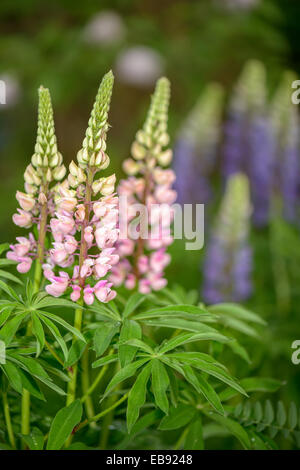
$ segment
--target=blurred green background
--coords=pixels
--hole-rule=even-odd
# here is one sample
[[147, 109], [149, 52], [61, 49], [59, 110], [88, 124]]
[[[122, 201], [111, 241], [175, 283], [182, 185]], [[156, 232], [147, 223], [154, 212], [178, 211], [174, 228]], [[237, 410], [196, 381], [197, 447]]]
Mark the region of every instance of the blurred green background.
[[[110, 115], [111, 128], [108, 138], [108, 153], [118, 178], [122, 177], [121, 163], [128, 156], [135, 132], [142, 124], [156, 78], [163, 74], [171, 80], [172, 94], [170, 113], [170, 132], [173, 143], [185, 118], [206, 85], [213, 80], [224, 85], [227, 100], [246, 60], [257, 59], [263, 62], [267, 70], [268, 92], [271, 98], [284, 70], [291, 69], [300, 75], [300, 45], [299, 36], [300, 2], [295, 0], [166, 0], [162, 1], [144, 0], [86, 1], [56, 0], [49, 2], [39, 0], [0, 0], [0, 78], [7, 82], [7, 105], [0, 105], [0, 241], [12, 241], [18, 231], [10, 219], [16, 208], [15, 191], [23, 187], [23, 172], [32, 155], [35, 141], [37, 106], [37, 89], [40, 84], [49, 87], [52, 95], [59, 148], [67, 163], [74, 159], [83, 139], [91, 106], [102, 75], [112, 67], [116, 78]], [[252, 241], [255, 248], [254, 291], [248, 305], [268, 320], [263, 343], [253, 353], [252, 373], [272, 376], [289, 382], [279, 396], [287, 405], [292, 398], [299, 404], [300, 377], [299, 368], [291, 363], [291, 342], [300, 338], [299, 295], [300, 268], [297, 261], [290, 278], [291, 298], [288, 307], [281, 309], [278, 303], [270, 259], [270, 227], [252, 233]], [[200, 252], [185, 252], [182, 242], [178, 241], [172, 247], [173, 262], [168, 269], [169, 284], [178, 283], [187, 288], [198, 289], [201, 282], [201, 266], [204, 250]], [[279, 244], [288, 267], [291, 260], [300, 260], [299, 231], [293, 228], [291, 232], [279, 231]]]

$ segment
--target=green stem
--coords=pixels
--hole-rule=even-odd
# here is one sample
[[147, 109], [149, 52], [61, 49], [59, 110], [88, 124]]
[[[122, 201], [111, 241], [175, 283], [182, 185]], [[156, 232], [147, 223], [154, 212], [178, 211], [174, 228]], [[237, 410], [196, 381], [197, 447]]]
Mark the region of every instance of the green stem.
[[103, 411], [91, 418], [84, 421], [77, 427], [76, 432], [81, 429], [83, 428], [92, 422], [96, 422], [97, 421], [104, 416], [108, 414], [112, 411], [122, 403], [128, 398], [129, 392], [127, 392], [124, 396], [117, 401], [113, 401], [115, 402], [109, 407]]
[[[27, 390], [23, 388], [22, 394], [21, 407], [21, 433], [25, 435], [30, 434], [30, 394]], [[41, 281], [42, 271], [42, 264], [40, 260], [41, 259], [37, 259], [35, 263], [34, 281], [33, 292], [36, 293], [39, 291]], [[32, 324], [28, 323], [27, 328], [26, 335], [31, 335], [31, 325]], [[39, 257], [43, 255], [40, 252]]]
[[81, 381], [82, 383], [82, 390], [84, 394], [86, 397], [84, 401], [85, 401], [85, 405], [86, 413], [88, 418], [92, 418], [95, 414], [92, 398], [88, 392], [89, 388], [90, 388], [89, 377], [89, 352], [87, 347], [83, 354], [81, 363], [82, 367]]
[[54, 358], [64, 367], [64, 362], [59, 356], [56, 352], [48, 342], [49, 341], [45, 340], [45, 344], [47, 348]]
[[[107, 446], [108, 439], [109, 433], [109, 429], [113, 419], [114, 414], [113, 411], [115, 407], [114, 406], [114, 405], [116, 401], [116, 395], [112, 395], [108, 400], [108, 408], [111, 408], [112, 411], [106, 415], [101, 431], [101, 433], [99, 445], [102, 450], [105, 450]], [[117, 362], [115, 369], [115, 373], [117, 372], [119, 368], [119, 364]], [[118, 385], [115, 389], [115, 391], [117, 391], [119, 387]]]
[[[106, 372], [109, 364], [106, 364], [100, 371], [96, 378], [92, 384], [86, 391], [84, 395], [82, 396], [81, 401], [83, 404], [91, 393], [92, 395], [92, 393], [100, 382], [102, 378]], [[110, 355], [113, 353], [113, 349], [111, 349], [111, 351], [107, 354]]]
[[5, 419], [7, 430], [9, 441], [11, 445], [11, 447], [15, 449], [16, 447], [15, 439], [11, 421], [11, 418], [9, 404], [6, 392], [3, 392], [3, 406]]
[[[78, 363], [74, 364], [71, 371], [69, 372], [70, 380], [68, 384], [67, 399], [66, 404], [67, 406], [71, 404], [75, 399], [76, 395], [77, 373], [78, 371]], [[75, 312], [74, 327], [79, 331], [81, 331], [82, 321], [82, 314], [83, 310], [80, 306]], [[79, 306], [83, 304], [83, 300], [81, 298], [78, 302]], [[76, 337], [73, 337], [73, 342], [76, 341]]]

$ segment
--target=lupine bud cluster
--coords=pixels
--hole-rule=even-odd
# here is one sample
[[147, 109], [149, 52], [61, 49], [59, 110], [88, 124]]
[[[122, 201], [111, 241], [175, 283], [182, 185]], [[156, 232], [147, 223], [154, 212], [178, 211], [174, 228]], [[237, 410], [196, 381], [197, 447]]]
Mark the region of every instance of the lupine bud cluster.
[[211, 238], [208, 246], [204, 269], [204, 287], [203, 294], [206, 302], [211, 303], [215, 303], [225, 301], [240, 301], [245, 299], [251, 294], [251, 281], [250, 276], [251, 272], [252, 256], [251, 250], [248, 243], [249, 221], [251, 213], [251, 208], [249, 200], [249, 184], [246, 176], [242, 174], [235, 174], [228, 179], [225, 193]]
[[299, 117], [297, 107], [291, 101], [291, 85], [296, 78], [292, 72], [286, 72], [278, 89], [274, 96], [271, 111], [272, 126], [275, 152], [274, 159], [274, 173], [273, 188], [276, 199], [280, 194], [283, 202], [283, 216], [290, 221], [296, 221], [298, 215], [297, 211], [299, 203], [300, 175], [299, 177], [300, 167], [300, 148], [299, 125]]
[[237, 172], [245, 172], [249, 177], [251, 189], [251, 196], [254, 210], [253, 215], [254, 222], [258, 225], [263, 225], [268, 221], [272, 188], [273, 143], [271, 127], [266, 108], [265, 73], [263, 65], [256, 61], [249, 61], [245, 67], [234, 91], [225, 128], [225, 134], [223, 154], [225, 179]]
[[[55, 216], [50, 220], [50, 226], [54, 242], [47, 261], [43, 266], [45, 276], [51, 283], [45, 287], [49, 294], [57, 297], [63, 294], [69, 286], [72, 290], [70, 295], [74, 303], [81, 298], [89, 305], [95, 301], [95, 295], [100, 302], [107, 302], [115, 297], [116, 292], [111, 289], [112, 283], [104, 278], [108, 272], [118, 261], [119, 257], [115, 252], [114, 245], [118, 238], [118, 198], [114, 193], [115, 175], [96, 179], [98, 173], [109, 165], [109, 158], [106, 152], [106, 133], [108, 129], [107, 119], [113, 84], [113, 75], [110, 71], [103, 78], [92, 110], [82, 148], [77, 155], [77, 165], [73, 160], [70, 165], [68, 178], [57, 188], [55, 200], [56, 206]], [[60, 271], [55, 274], [55, 266]], [[93, 201], [93, 195], [98, 197]], [[66, 269], [72, 267], [71, 272]]]
[[222, 87], [217, 84], [213, 83], [207, 86], [207, 87], [184, 123], [176, 143], [174, 154], [174, 169], [177, 176], [175, 185], [178, 195], [177, 202], [182, 204], [187, 203], [205, 203], [209, 201], [211, 194], [211, 187], [209, 179], [211, 175], [215, 165], [220, 133], [220, 125], [222, 109], [223, 95]]
[[[176, 200], [176, 192], [171, 188], [176, 176], [172, 170], [160, 168], [170, 164], [172, 157], [172, 151], [166, 148], [169, 141], [167, 130], [167, 124], [170, 89], [169, 81], [165, 78], [161, 78], [157, 83], [150, 107], [143, 129], [138, 131], [131, 149], [132, 157], [124, 161], [124, 170], [129, 178], [121, 181], [118, 188], [119, 196], [126, 199], [127, 210], [126, 219], [128, 226], [128, 237], [121, 236], [117, 244], [117, 250], [121, 261], [112, 268], [110, 279], [115, 285], [124, 284], [126, 288], [131, 289], [137, 287], [141, 293], [148, 293], [152, 290], [158, 290], [164, 287], [167, 282], [164, 276], [164, 270], [170, 261], [170, 257], [165, 248], [174, 241], [169, 229], [173, 216], [171, 205]], [[136, 240], [130, 232], [130, 224], [134, 222], [137, 214], [134, 205], [140, 203], [147, 209], [147, 220], [141, 214], [137, 228], [138, 236]], [[144, 232], [145, 224], [148, 231], [147, 238]]]
[[33, 259], [38, 258], [41, 263], [43, 262], [47, 219], [49, 214], [53, 213], [54, 207], [53, 195], [55, 190], [56, 183], [64, 178], [66, 170], [62, 160], [62, 156], [57, 148], [53, 117], [53, 113], [50, 94], [48, 89], [40, 86], [39, 93], [38, 127], [35, 151], [27, 168], [24, 174], [25, 184], [25, 192], [17, 191], [16, 197], [20, 206], [17, 213], [13, 215], [13, 222], [17, 225], [24, 228], [29, 228], [34, 224], [38, 225], [39, 238], [37, 241], [31, 232], [28, 237], [17, 237], [18, 244], [11, 245], [11, 251], [7, 252], [7, 257], [17, 262], [17, 270], [22, 273], [28, 272], [31, 267]]

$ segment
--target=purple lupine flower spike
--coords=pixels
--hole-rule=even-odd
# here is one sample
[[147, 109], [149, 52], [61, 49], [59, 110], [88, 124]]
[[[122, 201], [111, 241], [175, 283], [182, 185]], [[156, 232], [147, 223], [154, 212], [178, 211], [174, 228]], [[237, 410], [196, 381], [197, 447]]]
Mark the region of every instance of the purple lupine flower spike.
[[204, 267], [204, 285], [203, 294], [204, 298], [207, 303], [216, 303], [226, 301], [241, 301], [246, 299], [250, 296], [252, 288], [251, 280], [252, 260], [252, 254], [251, 249], [248, 243], [249, 221], [251, 214], [249, 196], [249, 185], [247, 177], [241, 173], [237, 173], [229, 178], [227, 184], [225, 193], [212, 235], [208, 247]]
[[187, 203], [207, 203], [211, 197], [211, 189], [209, 179], [208, 179], [214, 167], [216, 158], [220, 132], [220, 123], [223, 99], [223, 91], [219, 84], [211, 83], [205, 90], [186, 120], [180, 132], [174, 152], [174, 169], [177, 176], [175, 187], [178, 193], [178, 197], [177, 201], [182, 204]]

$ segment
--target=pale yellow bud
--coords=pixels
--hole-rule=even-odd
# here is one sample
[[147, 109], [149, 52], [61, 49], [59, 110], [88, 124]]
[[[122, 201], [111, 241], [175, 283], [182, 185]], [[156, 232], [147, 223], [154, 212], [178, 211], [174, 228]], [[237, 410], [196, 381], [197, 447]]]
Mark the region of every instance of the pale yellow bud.
[[[46, 174], [46, 179], [48, 183], [49, 181], [49, 184], [52, 180], [52, 174], [50, 168], [48, 168]], [[54, 173], [57, 168], [52, 172]]]
[[75, 162], [72, 160], [69, 166], [69, 170], [71, 175], [75, 177], [78, 175], [78, 171], [79, 169]]
[[135, 158], [137, 160], [141, 160], [145, 158], [146, 153], [146, 149], [136, 141], [132, 144], [131, 149], [131, 153], [134, 159]]
[[129, 158], [123, 162], [123, 169], [126, 174], [131, 176], [137, 174], [139, 170], [139, 164], [134, 161], [133, 159]]
[[100, 190], [102, 195], [104, 196], [108, 196], [112, 194], [114, 191], [116, 181], [116, 177], [115, 174], [112, 175], [106, 178], [104, 178], [104, 183]]
[[[66, 173], [66, 167], [63, 165], [60, 166], [55, 168], [52, 173], [53, 173], [53, 178], [58, 181], [63, 179]], [[51, 174], [51, 171], [50, 172]]]
[[168, 149], [157, 156], [157, 159], [159, 163], [163, 166], [166, 166], [170, 164], [171, 163], [173, 154], [171, 149]]
[[77, 178], [71, 174], [69, 174], [68, 177], [68, 182], [71, 187], [75, 188], [77, 187], [79, 183]]

